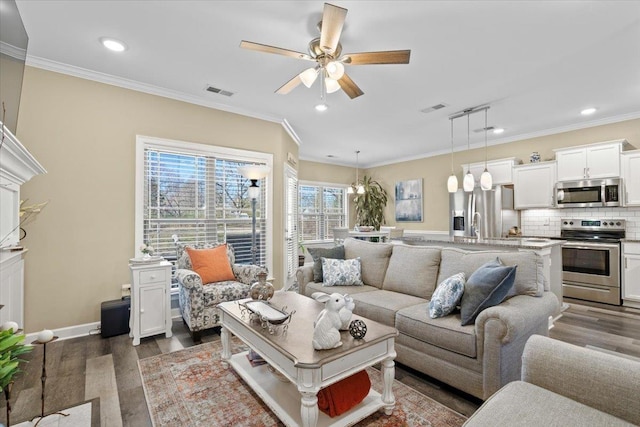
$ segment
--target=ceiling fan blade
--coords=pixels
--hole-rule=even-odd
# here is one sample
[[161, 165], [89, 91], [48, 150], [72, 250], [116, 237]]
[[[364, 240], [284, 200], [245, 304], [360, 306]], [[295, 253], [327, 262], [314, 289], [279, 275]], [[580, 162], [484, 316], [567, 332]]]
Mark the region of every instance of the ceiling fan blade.
[[345, 73], [342, 78], [338, 80], [338, 82], [343, 91], [352, 99], [353, 99], [364, 94], [364, 93], [349, 76]]
[[388, 51], [368, 52], [345, 54], [345, 58], [344, 63], [351, 65], [383, 64], [409, 64], [411, 50], [396, 50], [394, 51]]
[[275, 93], [284, 95], [289, 93], [290, 92], [302, 82], [301, 77], [300, 79], [300, 74], [298, 74], [275, 91]]
[[277, 54], [295, 58], [300, 59], [314, 61], [316, 60], [309, 55], [304, 53], [286, 49], [262, 44], [248, 41], [242, 40], [240, 46], [242, 48], [261, 52]]
[[336, 50], [340, 38], [347, 12], [348, 10], [325, 2], [323, 12], [320, 41], [320, 49], [326, 53], [333, 54]]

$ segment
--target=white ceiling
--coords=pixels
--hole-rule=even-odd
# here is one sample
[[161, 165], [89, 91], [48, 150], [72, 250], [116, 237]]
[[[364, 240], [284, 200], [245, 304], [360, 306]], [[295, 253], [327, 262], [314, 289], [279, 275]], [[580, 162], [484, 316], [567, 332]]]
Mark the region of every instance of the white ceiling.
[[[409, 65], [374, 65], [346, 67], [349, 74], [366, 94], [351, 101], [342, 91], [328, 95], [329, 110], [320, 114], [312, 108], [320, 99], [318, 81], [310, 90], [301, 85], [285, 96], [273, 92], [310, 64], [305, 61], [238, 48], [242, 39], [305, 52], [309, 41], [318, 35], [316, 28], [324, 6], [322, 1], [60, 1], [17, 0], [29, 38], [28, 64], [70, 71], [80, 75], [276, 121], [286, 120], [299, 139], [301, 159], [355, 165], [355, 149], [361, 150], [360, 166], [371, 166], [447, 152], [450, 146], [449, 115], [475, 105], [490, 104], [488, 125], [507, 129], [501, 136], [489, 134], [489, 145], [543, 134], [640, 117], [640, 1], [334, 1], [333, 4], [349, 9], [341, 39], [344, 53], [380, 50], [412, 49]], [[130, 48], [120, 55], [105, 50], [97, 40], [104, 35], [124, 40]], [[472, 131], [483, 127], [484, 114], [471, 115], [471, 145], [484, 145], [484, 134]], [[455, 149], [466, 149], [467, 119], [455, 120]], [[236, 93], [231, 98], [203, 91], [208, 84]], [[579, 112], [590, 105], [599, 109], [593, 116], [583, 117]], [[426, 114], [419, 110], [441, 103], [448, 107]]]

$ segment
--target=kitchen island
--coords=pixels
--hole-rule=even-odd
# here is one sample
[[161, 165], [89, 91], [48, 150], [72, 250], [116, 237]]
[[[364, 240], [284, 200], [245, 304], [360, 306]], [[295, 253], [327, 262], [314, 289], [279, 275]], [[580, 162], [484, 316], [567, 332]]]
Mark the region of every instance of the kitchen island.
[[412, 245], [454, 247], [466, 250], [481, 251], [485, 250], [532, 251], [540, 255], [543, 261], [543, 274], [549, 285], [549, 289], [556, 295], [563, 310], [568, 306], [563, 303], [562, 268], [562, 245], [567, 241], [543, 238], [527, 237], [492, 238], [482, 239], [463, 237], [436, 236], [413, 234], [407, 234], [400, 241], [405, 244]]

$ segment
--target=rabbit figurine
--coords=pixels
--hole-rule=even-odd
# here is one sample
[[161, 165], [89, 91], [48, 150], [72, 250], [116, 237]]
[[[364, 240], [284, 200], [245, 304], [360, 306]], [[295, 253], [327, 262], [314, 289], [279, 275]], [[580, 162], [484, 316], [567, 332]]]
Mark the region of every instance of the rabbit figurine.
[[314, 329], [312, 345], [315, 350], [319, 350], [336, 348], [342, 346], [340, 330], [342, 323], [339, 312], [345, 305], [345, 299], [340, 293], [334, 293], [330, 295], [319, 292], [312, 295], [317, 301], [325, 303], [325, 308], [319, 314], [314, 323]]
[[352, 315], [352, 312], [355, 307], [355, 304], [352, 297], [347, 294], [344, 295], [345, 302], [345, 306], [340, 309], [339, 313], [342, 324], [339, 330], [349, 330], [349, 326]]

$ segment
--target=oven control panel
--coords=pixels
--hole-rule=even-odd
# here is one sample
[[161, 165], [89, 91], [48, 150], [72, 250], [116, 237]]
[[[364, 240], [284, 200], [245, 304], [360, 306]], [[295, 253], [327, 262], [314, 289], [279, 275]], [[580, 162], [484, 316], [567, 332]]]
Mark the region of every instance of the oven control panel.
[[625, 220], [621, 219], [562, 219], [561, 229], [566, 230], [601, 230], [605, 229], [612, 230], [624, 230], [626, 225]]

